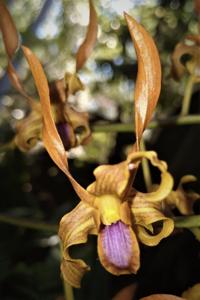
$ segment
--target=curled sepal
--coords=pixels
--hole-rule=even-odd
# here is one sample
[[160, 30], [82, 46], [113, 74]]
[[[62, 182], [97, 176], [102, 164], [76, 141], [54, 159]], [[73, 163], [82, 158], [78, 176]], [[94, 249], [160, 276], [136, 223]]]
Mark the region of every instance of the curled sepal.
[[30, 150], [31, 149], [36, 145], [38, 141], [42, 139], [41, 135], [42, 127], [42, 118], [41, 114], [37, 111], [32, 111], [29, 116], [17, 124], [17, 132], [14, 139], [15, 143], [20, 150], [25, 152]]
[[71, 246], [81, 244], [86, 242], [89, 234], [97, 234], [98, 222], [98, 218], [95, 210], [91, 207], [83, 202], [80, 202], [71, 212], [63, 216], [60, 223], [59, 232], [59, 236], [62, 242], [63, 252], [63, 257], [61, 265], [61, 269], [64, 279], [74, 287], [80, 287], [80, 283], [81, 279], [85, 272], [90, 269], [83, 260], [71, 258], [69, 254], [69, 249]]
[[160, 184], [156, 190], [152, 192], [148, 193], [144, 193], [138, 192], [138, 195], [140, 195], [149, 201], [160, 201], [167, 197], [170, 192], [171, 192], [173, 185], [173, 179], [169, 172], [167, 172], [167, 166], [166, 162], [159, 160], [155, 151], [142, 151], [141, 152], [137, 152], [129, 154], [127, 161], [131, 164], [136, 164], [144, 158], [148, 159], [151, 163], [151, 164], [159, 169], [161, 173], [161, 180]]
[[149, 296], [139, 299], [142, 300], [184, 300], [186, 299], [182, 298], [172, 295], [164, 294], [156, 294], [154, 295]]
[[140, 252], [138, 242], [134, 232], [130, 226], [126, 224], [121, 221], [117, 221], [116, 223], [112, 223], [111, 225], [107, 225], [103, 228], [101, 230], [98, 236], [98, 252], [99, 258], [102, 264], [106, 270], [115, 275], [125, 274], [136, 273], [140, 266]]
[[[135, 224], [138, 238], [143, 244], [150, 246], [154, 246], [158, 244], [161, 240], [161, 239], [165, 238], [171, 234], [174, 228], [174, 224], [173, 220], [164, 216], [161, 210], [160, 204], [156, 202], [150, 202], [140, 196], [136, 195], [132, 200], [131, 210], [133, 217], [133, 224]], [[159, 233], [157, 233], [156, 229], [159, 229]], [[161, 223], [162, 226], [161, 229], [159, 228]]]
[[89, 22], [88, 28], [85, 40], [83, 42], [79, 48], [79, 49], [76, 55], [76, 71], [78, 72], [82, 67], [83, 66], [90, 55], [95, 45], [97, 37], [98, 24], [97, 23], [97, 17], [95, 9], [93, 5], [92, 0], [89, 0], [90, 13]]
[[30, 67], [40, 98], [42, 114], [43, 118], [43, 133], [42, 133], [44, 145], [50, 156], [55, 163], [66, 175], [70, 181], [80, 199], [91, 204], [94, 200], [94, 196], [89, 193], [81, 186], [79, 184], [73, 177], [69, 171], [68, 167], [68, 163], [67, 156], [64, 146], [56, 128], [54, 120], [52, 114], [50, 102], [48, 82], [42, 67], [37, 57], [33, 54], [29, 48], [23, 46], [22, 49]]
[[[180, 80], [184, 73], [188, 72], [189, 74], [194, 76], [194, 81], [199, 83], [200, 79], [199, 71], [200, 69], [200, 64], [199, 45], [200, 41], [199, 40], [199, 36], [191, 35], [192, 36], [187, 36], [184, 41], [177, 44], [174, 51], [172, 55], [172, 74], [175, 80]], [[184, 64], [183, 65], [182, 59], [184, 55], [189, 55], [190, 59]], [[193, 45], [188, 45], [186, 44], [186, 40], [190, 40], [190, 44], [192, 41]]]
[[96, 181], [90, 185], [87, 189], [87, 190], [96, 195], [110, 194], [114, 194], [118, 196], [119, 198], [123, 198], [123, 196], [127, 188], [128, 183], [130, 179], [130, 173], [129, 164], [125, 161], [118, 164], [112, 165], [103, 165], [98, 167], [94, 170], [94, 174], [96, 179]]
[[180, 212], [182, 215], [186, 215], [193, 214], [193, 208], [194, 202], [198, 199], [200, 199], [200, 195], [198, 193], [191, 191], [185, 191], [184, 188], [184, 184], [192, 182], [197, 181], [197, 178], [195, 176], [191, 175], [186, 175], [182, 177], [178, 186], [176, 190], [171, 192], [167, 197], [165, 200], [165, 202], [169, 207], [174, 208], [176, 207]]
[[130, 16], [127, 14], [125, 14], [125, 18], [128, 25], [129, 31], [131, 35], [132, 40], [134, 44], [137, 56], [138, 62], [138, 71], [137, 78], [134, 95], [135, 119], [136, 145], [139, 150], [139, 143], [143, 132], [151, 118], [159, 97], [161, 85], [161, 68], [159, 56], [158, 51], [154, 42], [149, 33], [138, 23]]

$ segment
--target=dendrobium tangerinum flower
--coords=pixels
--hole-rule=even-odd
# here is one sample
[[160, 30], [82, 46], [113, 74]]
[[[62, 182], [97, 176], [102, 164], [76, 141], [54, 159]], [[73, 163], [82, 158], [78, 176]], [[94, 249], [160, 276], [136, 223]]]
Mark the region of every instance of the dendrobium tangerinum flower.
[[[62, 242], [63, 254], [61, 268], [64, 279], [74, 286], [79, 287], [82, 276], [89, 268], [83, 260], [70, 258], [69, 250], [71, 246], [87, 242], [88, 234], [94, 234], [98, 236], [98, 253], [100, 261], [107, 271], [117, 275], [137, 272], [140, 266], [140, 255], [139, 242], [149, 246], [157, 245], [161, 239], [166, 237], [172, 232], [174, 227], [173, 220], [165, 216], [162, 210], [162, 201], [172, 191], [173, 179], [167, 170], [166, 162], [158, 160], [156, 152], [151, 151], [141, 152], [139, 146], [143, 131], [147, 126], [155, 107], [160, 93], [161, 75], [160, 61], [156, 47], [152, 39], [142, 26], [137, 23], [133, 18], [125, 14], [126, 19], [136, 51], [138, 59], [138, 73], [135, 92], [135, 122], [136, 142], [132, 150], [128, 155], [126, 160], [114, 165], [104, 165], [97, 167], [94, 171], [95, 181], [85, 189], [75, 180], [69, 171], [68, 166], [67, 155], [55, 125], [52, 115], [50, 104], [48, 84], [42, 68], [37, 58], [28, 48], [22, 47], [32, 72], [40, 98], [44, 124], [43, 131], [43, 138], [44, 144], [51, 157], [57, 165], [67, 176], [81, 200], [77, 207], [63, 217], [60, 223], [59, 234]], [[161, 173], [161, 181], [156, 191], [145, 193], [139, 192], [132, 187], [133, 180], [142, 158], [148, 159]]]
[[[0, 28], [2, 32], [5, 48], [8, 60], [8, 64], [7, 71], [12, 84], [21, 95], [26, 98], [31, 109], [30, 113], [23, 119], [16, 124], [16, 134], [13, 143], [22, 151], [27, 151], [33, 148], [42, 137], [42, 115], [40, 102], [36, 101], [26, 92], [22, 84], [12, 63], [13, 57], [20, 46], [20, 38], [13, 20], [9, 12], [4, 3], [0, 0]], [[57, 80], [50, 84], [50, 94], [52, 115], [58, 131], [66, 151], [81, 144], [85, 144], [90, 139], [91, 133], [88, 120], [88, 114], [83, 112], [78, 112], [69, 104], [68, 99], [70, 95], [74, 95], [79, 91], [83, 90], [84, 86], [77, 74], [66, 73], [63, 79]], [[97, 18], [95, 10], [91, 0], [89, 0], [90, 13], [90, 17], [87, 34], [85, 40], [79, 48], [76, 55], [76, 73], [80, 70], [85, 63], [95, 45], [97, 33]]]

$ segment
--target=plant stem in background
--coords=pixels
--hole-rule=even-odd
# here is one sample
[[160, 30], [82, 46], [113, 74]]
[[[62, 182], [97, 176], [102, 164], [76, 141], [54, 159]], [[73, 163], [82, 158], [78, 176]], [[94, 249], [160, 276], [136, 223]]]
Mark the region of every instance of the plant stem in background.
[[[173, 126], [182, 125], [189, 125], [200, 124], [200, 115], [186, 115], [188, 116], [184, 116], [170, 117], [164, 120], [159, 120], [151, 122], [150, 123], [148, 127], [150, 129], [161, 127]], [[120, 123], [110, 124], [111, 123], [108, 123], [104, 124], [94, 124], [92, 127], [93, 132], [132, 132], [133, 130], [133, 124], [131, 123], [124, 124]]]
[[193, 89], [194, 81], [194, 75], [190, 75], [187, 80], [186, 86], [185, 89], [184, 96], [182, 104], [182, 108], [180, 114], [180, 116], [184, 116], [188, 115], [190, 106], [191, 98]]
[[42, 223], [44, 222], [39, 222], [35, 220], [30, 220], [22, 218], [10, 216], [0, 214], [0, 222], [16, 226], [21, 227], [37, 230], [42, 231], [48, 231], [52, 232], [57, 233], [58, 229], [58, 227], [57, 225]]
[[[142, 167], [144, 180], [147, 192], [149, 192], [151, 188], [152, 184], [151, 174], [148, 160], [145, 158], [143, 158], [142, 161]], [[141, 146], [141, 151], [146, 151], [146, 147], [145, 144], [144, 139], [141, 139], [140, 148]]]

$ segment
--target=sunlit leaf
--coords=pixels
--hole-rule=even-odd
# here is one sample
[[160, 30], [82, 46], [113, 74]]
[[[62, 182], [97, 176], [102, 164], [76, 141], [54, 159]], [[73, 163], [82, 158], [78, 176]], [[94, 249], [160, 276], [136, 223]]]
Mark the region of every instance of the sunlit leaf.
[[93, 201], [94, 197], [89, 194], [85, 189], [80, 186], [72, 176], [68, 169], [68, 165], [67, 154], [65, 151], [63, 144], [59, 135], [56, 128], [52, 115], [50, 102], [49, 91], [48, 83], [42, 67], [37, 57], [33, 54], [29, 48], [23, 46], [22, 48], [31, 70], [40, 98], [43, 117], [44, 124], [43, 131], [43, 139], [45, 147], [52, 159], [62, 171], [66, 174], [68, 178], [71, 182], [75, 190], [79, 196], [82, 200], [90, 203]]
[[87, 34], [86, 33], [86, 37], [81, 46], [80, 46], [76, 56], [76, 71], [79, 71], [85, 63], [88, 58], [90, 55], [94, 47], [96, 41], [97, 35], [98, 24], [97, 23], [97, 17], [95, 9], [93, 5], [92, 0], [89, 0], [90, 12], [90, 17]]
[[158, 51], [153, 40], [147, 31], [130, 16], [125, 13], [125, 18], [127, 22], [130, 34], [135, 47], [136, 52], [138, 61], [138, 71], [137, 78], [134, 95], [135, 118], [135, 122], [136, 138], [137, 147], [139, 150], [139, 143], [143, 132], [151, 118], [159, 97], [161, 85], [161, 69], [159, 56]]

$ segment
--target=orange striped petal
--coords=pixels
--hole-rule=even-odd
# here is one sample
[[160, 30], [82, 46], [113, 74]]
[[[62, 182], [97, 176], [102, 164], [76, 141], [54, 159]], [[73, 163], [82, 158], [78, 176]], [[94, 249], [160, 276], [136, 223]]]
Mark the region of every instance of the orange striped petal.
[[65, 280], [73, 286], [76, 287], [80, 287], [80, 282], [83, 275], [90, 269], [83, 260], [71, 258], [69, 254], [69, 249], [71, 246], [86, 243], [89, 234], [97, 234], [98, 226], [98, 219], [96, 211], [91, 207], [84, 202], [80, 202], [71, 212], [63, 216], [60, 223], [59, 232], [59, 236], [62, 242], [63, 253], [63, 257], [61, 265], [61, 269], [64, 280]]

